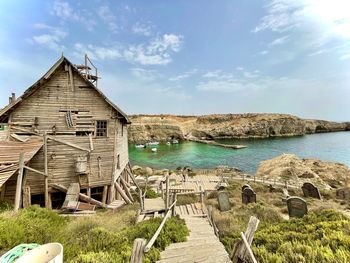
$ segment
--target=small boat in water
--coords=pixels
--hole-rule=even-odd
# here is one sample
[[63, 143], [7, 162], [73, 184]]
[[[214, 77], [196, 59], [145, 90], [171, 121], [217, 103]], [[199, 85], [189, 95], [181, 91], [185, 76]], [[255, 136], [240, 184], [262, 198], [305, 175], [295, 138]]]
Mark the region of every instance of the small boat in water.
[[169, 142], [165, 143], [168, 145], [171, 145], [171, 143]]
[[172, 142], [172, 144], [179, 144], [179, 140], [175, 139], [173, 139]]
[[152, 152], [157, 152], [157, 148], [151, 148]]
[[137, 144], [136, 143], [135, 148], [146, 148], [146, 145], [141, 144]]

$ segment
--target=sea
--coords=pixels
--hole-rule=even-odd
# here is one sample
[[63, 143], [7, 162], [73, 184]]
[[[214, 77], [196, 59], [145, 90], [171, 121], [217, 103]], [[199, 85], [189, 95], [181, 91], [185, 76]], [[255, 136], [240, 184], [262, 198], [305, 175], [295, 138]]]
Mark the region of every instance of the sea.
[[246, 145], [247, 148], [237, 150], [188, 141], [182, 141], [178, 144], [167, 145], [166, 143], [160, 143], [157, 147], [157, 152], [152, 152], [151, 147], [141, 148], [136, 148], [134, 144], [129, 144], [129, 157], [132, 165], [148, 166], [156, 169], [160, 168], [175, 169], [181, 166], [189, 166], [195, 168], [214, 168], [220, 165], [226, 165], [232, 167], [236, 167], [248, 173], [255, 173], [261, 161], [270, 159], [285, 153], [294, 154], [302, 158], [315, 158], [327, 161], [342, 163], [350, 167], [350, 132], [333, 132], [307, 135], [294, 137], [281, 137], [261, 139], [234, 139], [216, 140], [220, 143]]

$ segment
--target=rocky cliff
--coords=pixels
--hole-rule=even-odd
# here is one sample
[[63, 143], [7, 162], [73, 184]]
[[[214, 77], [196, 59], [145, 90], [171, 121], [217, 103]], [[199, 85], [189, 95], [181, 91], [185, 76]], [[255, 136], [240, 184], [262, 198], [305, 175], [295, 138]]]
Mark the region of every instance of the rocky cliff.
[[297, 136], [314, 133], [350, 130], [349, 123], [339, 123], [320, 120], [305, 120], [292, 115], [282, 114], [256, 114], [251, 113], [247, 114], [219, 114], [199, 116], [154, 115], [134, 115], [130, 117], [132, 123], [129, 127], [129, 138], [130, 142], [143, 142], [151, 140], [166, 141], [172, 138], [183, 139], [193, 138], [204, 139], [235, 138], [260, 138], [290, 136]]
[[350, 178], [350, 170], [346, 165], [338, 163], [323, 161], [316, 159], [302, 159], [292, 154], [283, 154], [270, 160], [262, 161], [260, 164], [257, 172], [257, 176], [275, 180], [287, 180], [292, 183], [298, 182], [302, 183], [308, 181], [314, 183], [314, 184], [323, 186], [327, 188], [336, 188], [344, 186], [349, 186]]

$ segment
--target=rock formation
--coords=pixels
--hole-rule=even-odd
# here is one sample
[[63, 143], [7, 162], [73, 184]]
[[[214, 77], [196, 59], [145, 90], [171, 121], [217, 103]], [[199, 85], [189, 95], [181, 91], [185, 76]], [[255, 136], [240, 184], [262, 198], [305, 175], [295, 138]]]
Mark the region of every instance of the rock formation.
[[257, 173], [257, 176], [263, 177], [269, 179], [282, 181], [287, 180], [291, 182], [311, 182], [317, 185], [321, 185], [327, 188], [337, 188], [343, 186], [347, 186], [350, 182], [350, 170], [346, 165], [338, 163], [323, 161], [316, 159], [302, 159], [292, 154], [283, 154], [270, 160], [262, 161], [259, 166]]
[[220, 114], [200, 116], [151, 115], [135, 115], [130, 117], [132, 123], [129, 128], [129, 141], [139, 143], [153, 140], [162, 141], [166, 141], [173, 138], [180, 139], [188, 139], [192, 138], [203, 139], [238, 138], [260, 138], [290, 136], [297, 136], [314, 133], [350, 130], [350, 123], [340, 123], [317, 120], [305, 120], [292, 115], [282, 114], [256, 114], [250, 113], [248, 114]]

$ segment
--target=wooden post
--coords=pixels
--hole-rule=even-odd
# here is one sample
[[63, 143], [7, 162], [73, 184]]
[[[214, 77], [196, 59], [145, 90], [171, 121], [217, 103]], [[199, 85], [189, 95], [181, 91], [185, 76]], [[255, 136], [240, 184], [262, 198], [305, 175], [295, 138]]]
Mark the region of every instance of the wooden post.
[[3, 201], [5, 197], [6, 187], [6, 181], [2, 186], [1, 190], [0, 201]]
[[17, 178], [16, 189], [15, 198], [14, 211], [18, 211], [21, 201], [22, 183], [24, 168], [24, 152], [21, 152], [19, 158], [19, 170]]
[[144, 209], [144, 207], [143, 196], [141, 188], [139, 188], [139, 193], [140, 203], [140, 207], [141, 213]]
[[51, 208], [51, 204], [49, 201], [49, 193], [48, 186], [49, 188], [48, 181], [48, 159], [47, 154], [48, 156], [47, 150], [48, 152], [47, 141], [47, 135], [45, 130], [44, 135], [44, 170], [45, 176], [44, 181], [45, 203], [45, 207], [47, 208]]
[[132, 254], [130, 261], [130, 263], [143, 263], [144, 250], [147, 241], [144, 239], [138, 238], [134, 240]]
[[[173, 205], [172, 208], [172, 215], [173, 217], [176, 216], [176, 205]], [[175, 193], [173, 193], [173, 198], [172, 203], [176, 202], [177, 198], [177, 194]]]
[[115, 182], [115, 186], [117, 190], [121, 196], [125, 201], [128, 204], [132, 204], [132, 202], [125, 193], [117, 182]]
[[105, 185], [103, 190], [102, 199], [102, 203], [106, 204], [107, 198], [108, 189], [108, 185]]
[[200, 200], [202, 208], [203, 210], [204, 204], [204, 194], [203, 190], [202, 185], [199, 186], [200, 194]]
[[166, 211], [168, 210], [169, 206], [169, 174], [167, 174], [166, 177], [166, 198], [165, 202], [166, 200], [165, 207]]
[[87, 196], [91, 198], [91, 189], [89, 186], [87, 189]]
[[25, 186], [23, 190], [23, 207], [26, 208], [30, 206], [31, 204], [31, 193], [30, 186]]

